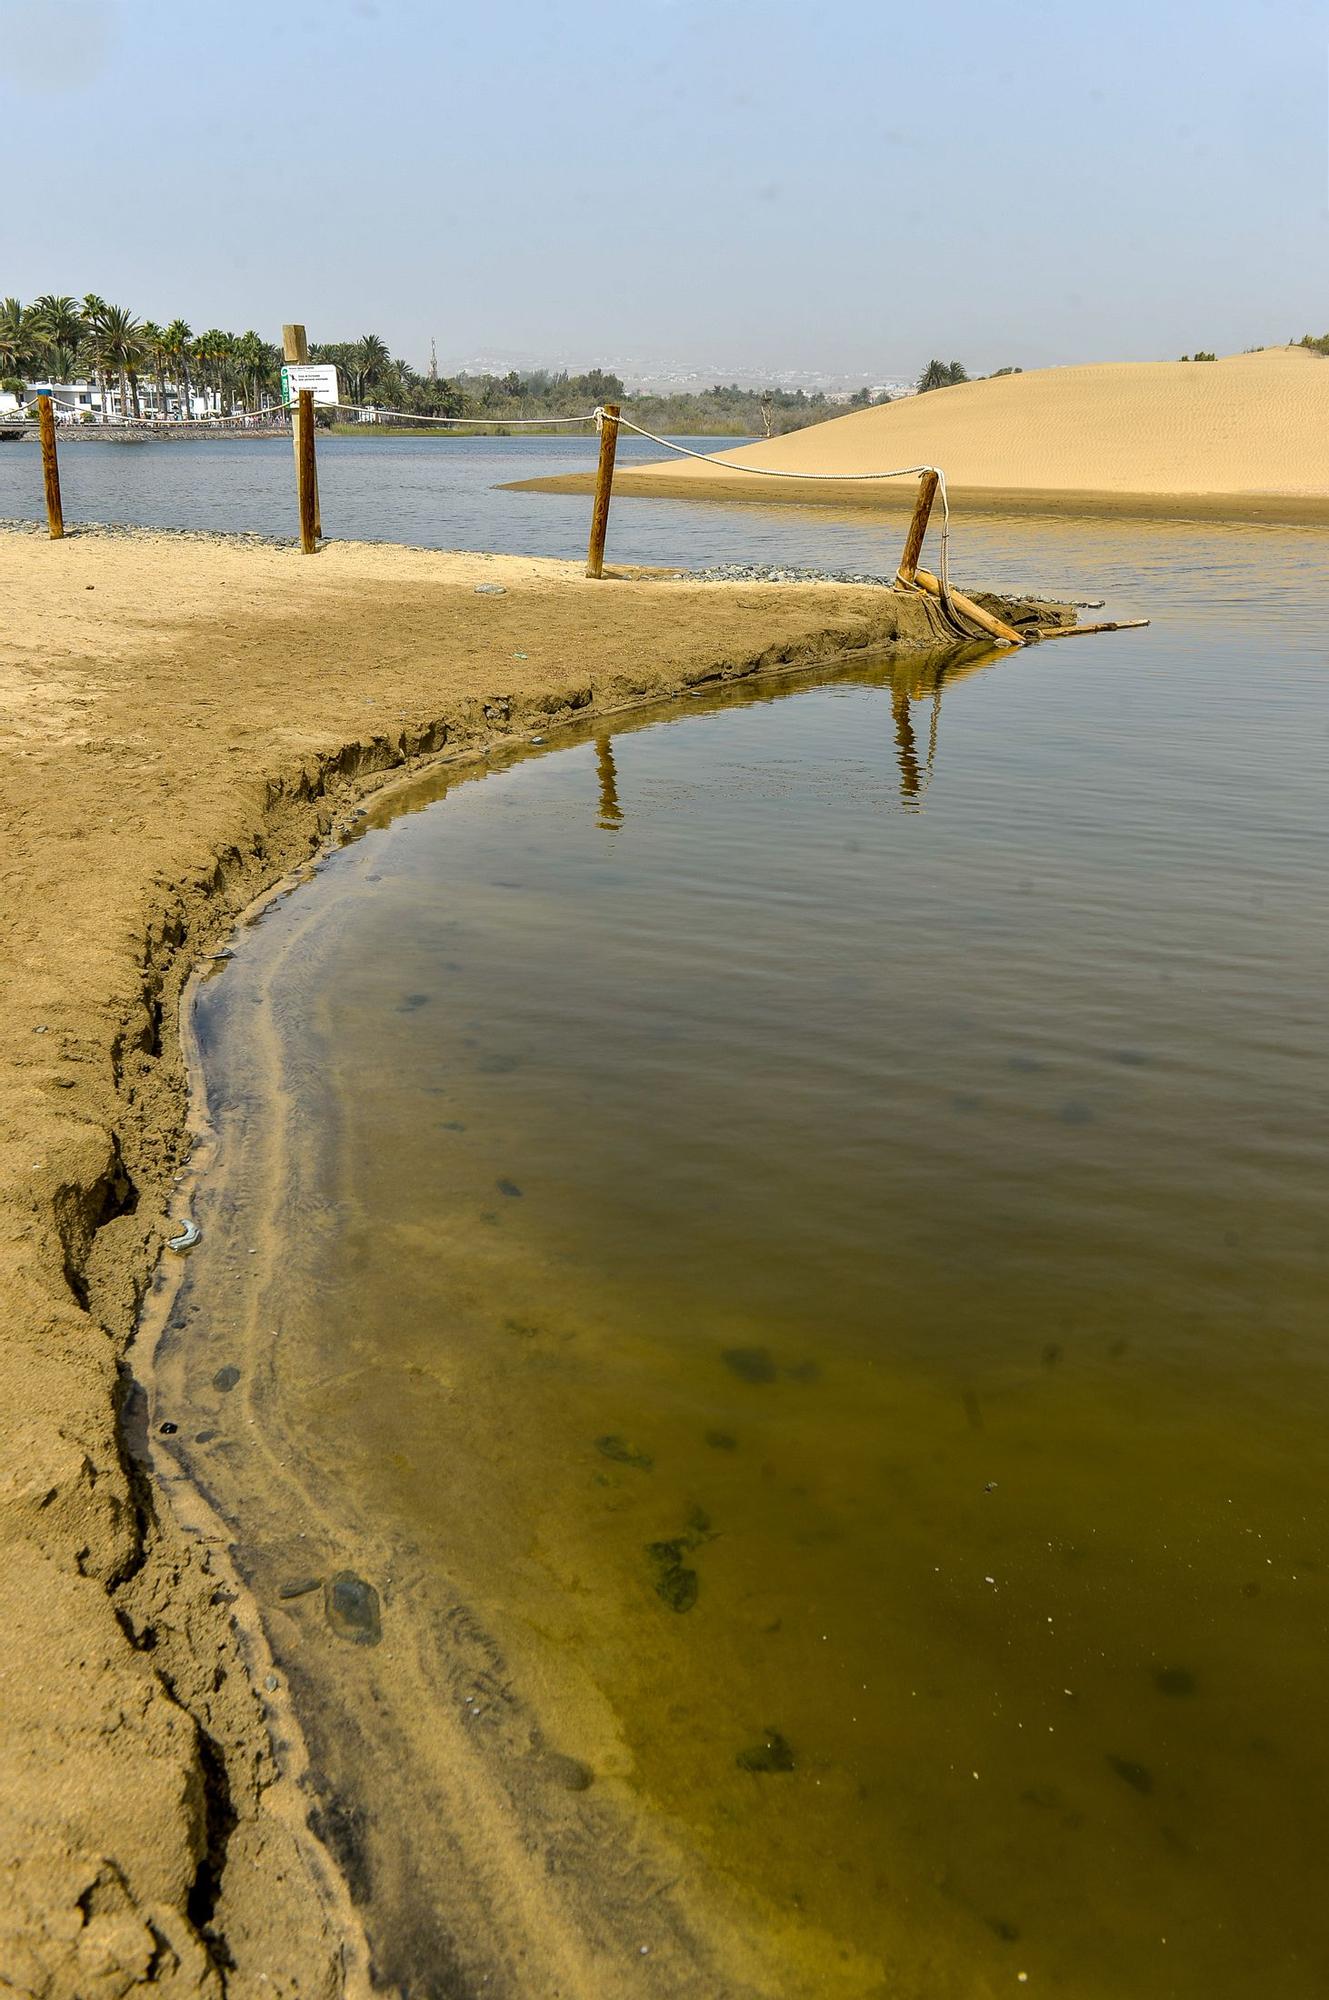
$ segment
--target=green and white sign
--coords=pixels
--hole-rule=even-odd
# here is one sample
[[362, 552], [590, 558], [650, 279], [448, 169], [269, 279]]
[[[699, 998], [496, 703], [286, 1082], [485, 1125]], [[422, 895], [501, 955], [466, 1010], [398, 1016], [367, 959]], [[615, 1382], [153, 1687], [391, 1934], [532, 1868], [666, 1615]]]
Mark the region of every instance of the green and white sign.
[[285, 405], [292, 405], [301, 390], [310, 390], [315, 406], [336, 406], [340, 400], [336, 367], [332, 364], [284, 364], [281, 371], [281, 386], [282, 400]]

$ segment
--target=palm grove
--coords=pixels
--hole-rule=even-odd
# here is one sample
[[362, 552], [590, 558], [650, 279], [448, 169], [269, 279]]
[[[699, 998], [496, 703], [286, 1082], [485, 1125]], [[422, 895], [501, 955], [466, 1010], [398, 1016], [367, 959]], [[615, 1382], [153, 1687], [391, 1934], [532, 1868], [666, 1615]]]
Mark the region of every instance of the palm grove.
[[[223, 414], [255, 412], [280, 400], [281, 351], [252, 330], [237, 334], [213, 327], [197, 333], [180, 317], [160, 325], [90, 293], [81, 299], [45, 293], [26, 306], [12, 296], [0, 302], [0, 383], [18, 393], [30, 381], [68, 382], [85, 373], [97, 382], [104, 410], [110, 408], [112, 387], [118, 387], [121, 412], [141, 419], [149, 402], [155, 415], [173, 407], [188, 415], [201, 395]], [[458, 396], [453, 384], [421, 378], [406, 362], [393, 359], [381, 337], [370, 333], [357, 342], [311, 349], [312, 359], [335, 362], [355, 402], [386, 394], [401, 399], [400, 406], [424, 414], [449, 414]]]

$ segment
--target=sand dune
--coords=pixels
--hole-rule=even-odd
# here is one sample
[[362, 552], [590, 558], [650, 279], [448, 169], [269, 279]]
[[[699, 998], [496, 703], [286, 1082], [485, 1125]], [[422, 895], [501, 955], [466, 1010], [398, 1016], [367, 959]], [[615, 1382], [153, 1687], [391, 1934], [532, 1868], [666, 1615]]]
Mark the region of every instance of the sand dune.
[[1181, 512], [1304, 521], [1329, 520], [1329, 359], [1300, 348], [1281, 348], [1204, 363], [1103, 364], [1042, 370], [967, 384], [873, 408], [725, 454], [727, 465], [826, 474], [826, 486], [753, 478], [715, 465], [678, 459], [619, 469], [615, 490], [766, 501], [905, 506], [912, 501], [913, 482], [849, 486], [845, 476], [926, 461], [943, 467], [952, 493], [970, 502], [1034, 507], [1042, 511]]

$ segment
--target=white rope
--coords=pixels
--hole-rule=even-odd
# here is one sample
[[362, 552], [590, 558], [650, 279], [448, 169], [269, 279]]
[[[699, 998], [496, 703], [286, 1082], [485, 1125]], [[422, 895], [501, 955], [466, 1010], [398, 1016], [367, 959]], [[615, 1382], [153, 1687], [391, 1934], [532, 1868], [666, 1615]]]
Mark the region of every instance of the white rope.
[[435, 424], [460, 427], [547, 428], [555, 426], [588, 424], [596, 421], [598, 413], [594, 411], [585, 415], [520, 419], [498, 416], [468, 418], [436, 416], [384, 408], [376, 405], [357, 405], [339, 402], [335, 404], [321, 404], [314, 406], [340, 410], [373, 412], [376, 417], [401, 418], [413, 424]]
[[[667, 451], [720, 467], [723, 471], [754, 476], [821, 482], [856, 483], [936, 474], [942, 509], [939, 570], [942, 610], [953, 623], [959, 624], [950, 602], [949, 577], [949, 499], [944, 470], [927, 464], [862, 473], [818, 473], [750, 465], [688, 447], [653, 433], [621, 415], [612, 419], [620, 429], [628, 430]], [[400, 418], [414, 425], [434, 424], [462, 428], [543, 429], [592, 423], [599, 434], [609, 414], [603, 405], [584, 415], [520, 419], [498, 416], [469, 418], [436, 416], [369, 405], [318, 403], [315, 408], [354, 412], [372, 412], [375, 418]], [[294, 406], [276, 403], [227, 417], [175, 418], [121, 416], [116, 422], [170, 425], [174, 422], [240, 425], [273, 413], [290, 414]]]
[[[725, 471], [750, 475], [822, 482], [833, 481], [845, 483], [893, 479], [934, 473], [938, 481], [938, 490], [942, 505], [942, 523], [939, 570], [944, 603], [949, 609], [949, 503], [945, 475], [940, 467], [925, 464], [876, 472], [845, 474], [803, 472], [737, 463], [731, 458], [697, 451], [647, 431], [620, 415], [615, 421], [622, 428], [628, 429], [669, 451], [718, 466]], [[601, 429], [607, 412], [599, 406], [594, 413], [597, 430]]]

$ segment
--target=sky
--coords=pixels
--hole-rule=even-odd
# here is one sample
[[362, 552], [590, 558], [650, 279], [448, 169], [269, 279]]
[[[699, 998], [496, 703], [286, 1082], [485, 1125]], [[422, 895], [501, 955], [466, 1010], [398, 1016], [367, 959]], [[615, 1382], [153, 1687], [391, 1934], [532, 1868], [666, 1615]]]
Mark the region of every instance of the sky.
[[981, 371], [1241, 349], [1329, 329], [1329, 0], [1228, 0], [1010, 7], [991, 0], [900, 6], [888, 0], [642, 0], [415, 4], [415, 0], [225, 0], [0, 0], [0, 155], [7, 198], [0, 234], [0, 295], [95, 291], [143, 316], [279, 337], [282, 321], [303, 320], [315, 341], [381, 332], [392, 350], [423, 367], [433, 337], [443, 367], [483, 353], [587, 366], [609, 360], [909, 376], [934, 354]]

